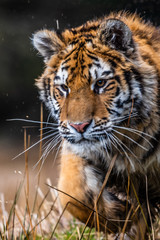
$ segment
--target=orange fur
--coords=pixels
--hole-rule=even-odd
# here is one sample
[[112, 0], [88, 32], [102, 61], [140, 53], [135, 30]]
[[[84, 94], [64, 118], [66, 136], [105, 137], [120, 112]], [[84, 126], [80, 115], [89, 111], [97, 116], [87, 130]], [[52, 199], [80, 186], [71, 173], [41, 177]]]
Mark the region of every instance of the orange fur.
[[[148, 180], [148, 186], [149, 198], [152, 214], [160, 203], [159, 173], [160, 169], [159, 145], [160, 137], [160, 31], [150, 24], [145, 22], [135, 14], [120, 12], [111, 14], [101, 19], [90, 21], [79, 27], [64, 31], [60, 34], [46, 30], [35, 33], [33, 41], [35, 46], [44, 57], [46, 66], [43, 75], [35, 82], [40, 90], [42, 99], [46, 104], [52, 115], [58, 119], [63, 139], [61, 159], [61, 168], [58, 188], [75, 198], [79, 201], [60, 193], [61, 202], [63, 206], [70, 202], [67, 209], [76, 217], [85, 223], [89, 216], [99, 193], [113, 155], [117, 153], [117, 159], [113, 170], [101, 197], [98, 206], [101, 229], [106, 230], [114, 235], [114, 239], [118, 239], [122, 236], [125, 240], [132, 239], [140, 240], [147, 239], [146, 220], [149, 225], [149, 218], [146, 203], [146, 176]], [[126, 234], [121, 234], [125, 218], [130, 211], [132, 217], [125, 228]], [[77, 124], [88, 127], [81, 132], [73, 127]], [[133, 184], [136, 194], [131, 186], [127, 191], [129, 178]], [[93, 215], [88, 224], [92, 225]], [[142, 208], [137, 208], [140, 201]], [[134, 209], [138, 209], [135, 214]]]

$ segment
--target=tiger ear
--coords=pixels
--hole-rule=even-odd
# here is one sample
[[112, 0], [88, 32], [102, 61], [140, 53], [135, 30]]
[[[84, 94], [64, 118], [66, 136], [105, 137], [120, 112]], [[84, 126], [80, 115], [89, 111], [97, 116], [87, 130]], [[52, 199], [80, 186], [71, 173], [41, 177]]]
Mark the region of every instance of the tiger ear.
[[102, 24], [100, 26], [99, 37], [102, 43], [109, 46], [110, 48], [122, 51], [128, 54], [131, 54], [134, 50], [134, 43], [132, 37], [132, 33], [128, 26], [123, 22], [121, 20], [113, 19], [109, 19], [102, 22]]
[[40, 54], [44, 57], [44, 61], [46, 62], [47, 61], [51, 58], [51, 56], [58, 53], [64, 44], [54, 31], [44, 30], [40, 31], [39, 31], [34, 34], [32, 39], [34, 47], [37, 49]]

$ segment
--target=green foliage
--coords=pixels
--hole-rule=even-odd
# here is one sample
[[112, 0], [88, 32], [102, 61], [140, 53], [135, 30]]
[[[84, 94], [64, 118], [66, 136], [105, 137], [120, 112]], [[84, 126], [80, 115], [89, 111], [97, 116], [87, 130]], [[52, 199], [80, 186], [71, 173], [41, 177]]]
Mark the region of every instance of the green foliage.
[[42, 237], [40, 236], [36, 236], [36, 239], [34, 240], [43, 240], [41, 239], [45, 240], [49, 240], [49, 238]]
[[[69, 229], [63, 232], [63, 233], [61, 232], [60, 234], [58, 233], [55, 234], [56, 239], [59, 240], [64, 240], [62, 239], [69, 240], [77, 240], [82, 239], [81, 238], [82, 232], [83, 234], [83, 240], [96, 240], [97, 238], [97, 236], [94, 228], [92, 229], [88, 228], [87, 226], [86, 229], [84, 225], [79, 224], [78, 225], [74, 219], [73, 222], [70, 223]], [[102, 235], [103, 234], [100, 234], [100, 238], [98, 239], [104, 239]], [[83, 231], [84, 229], [85, 228], [84, 234]]]

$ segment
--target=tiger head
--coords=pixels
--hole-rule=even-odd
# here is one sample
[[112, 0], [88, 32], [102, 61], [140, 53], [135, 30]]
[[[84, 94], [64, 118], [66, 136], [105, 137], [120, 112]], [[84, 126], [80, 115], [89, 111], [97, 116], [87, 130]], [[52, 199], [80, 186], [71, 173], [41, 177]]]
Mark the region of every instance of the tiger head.
[[[90, 149], [90, 151], [96, 151], [97, 146], [104, 148], [109, 151], [110, 142], [119, 148], [120, 141], [123, 142], [123, 132], [118, 137], [122, 140], [118, 140], [116, 126], [124, 126], [129, 122], [134, 126], [141, 124], [145, 125], [152, 107], [151, 101], [145, 102], [144, 97], [146, 89], [144, 79], [152, 70], [142, 62], [131, 30], [124, 21], [117, 18], [106, 18], [102, 20], [89, 22], [88, 21], [85, 25], [59, 33], [54, 31], [44, 30], [35, 33], [33, 37], [33, 43], [35, 47], [44, 58], [45, 64], [45, 71], [36, 83], [40, 90], [41, 98], [45, 103], [54, 118], [56, 118], [59, 124], [59, 131], [61, 135], [77, 152], [83, 149]], [[152, 98], [153, 86], [151, 78], [150, 80], [150, 93], [148, 98]], [[127, 139], [125, 144], [127, 145], [129, 141]], [[143, 69], [144, 75], [140, 69]], [[131, 134], [128, 131], [127, 135]]]

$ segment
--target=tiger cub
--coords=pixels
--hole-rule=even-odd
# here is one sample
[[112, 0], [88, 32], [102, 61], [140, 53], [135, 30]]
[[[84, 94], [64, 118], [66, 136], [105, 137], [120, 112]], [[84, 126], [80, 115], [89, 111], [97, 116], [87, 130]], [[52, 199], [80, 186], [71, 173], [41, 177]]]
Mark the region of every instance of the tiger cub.
[[[149, 24], [134, 14], [122, 13], [113, 13], [101, 19], [90, 21], [79, 27], [66, 30], [60, 33], [55, 31], [44, 30], [36, 32], [33, 36], [33, 42], [34, 46], [44, 58], [45, 66], [44, 74], [35, 82], [40, 91], [40, 97], [46, 105], [52, 117], [57, 121], [59, 133], [62, 139], [61, 160], [61, 167], [58, 188], [65, 193], [60, 193], [61, 204], [67, 207], [68, 211], [78, 219], [92, 227], [96, 224], [97, 229], [104, 231], [114, 239], [137, 240], [147, 239], [149, 230], [159, 210], [160, 198], [160, 68], [160, 30]], [[107, 173], [108, 177], [105, 186], [102, 186]]]

